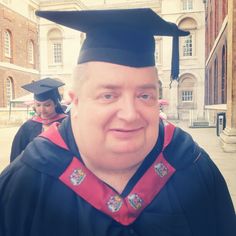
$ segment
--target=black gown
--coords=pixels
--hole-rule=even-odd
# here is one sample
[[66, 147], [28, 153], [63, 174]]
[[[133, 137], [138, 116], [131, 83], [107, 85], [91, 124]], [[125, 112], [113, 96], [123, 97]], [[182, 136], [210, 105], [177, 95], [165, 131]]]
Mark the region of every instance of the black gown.
[[[215, 165], [201, 148], [193, 142], [192, 138], [179, 128], [175, 128], [173, 137], [167, 135], [169, 126], [161, 122], [159, 136], [157, 144], [146, 158], [143, 163], [128, 183], [123, 192], [119, 195], [110, 187], [91, 174], [82, 163], [72, 134], [70, 121], [67, 117], [58, 128], [52, 127], [44, 136], [35, 138], [28, 146], [22, 154], [3, 171], [0, 177], [0, 236], [90, 236], [94, 235], [101, 236], [124, 236], [128, 235], [153, 236], [236, 236], [236, 222], [234, 208], [225, 181]], [[70, 169], [73, 165], [77, 168]]]
[[[11, 148], [10, 161], [12, 162], [26, 147], [30, 142], [42, 132], [43, 128], [44, 120], [37, 116], [35, 116], [25, 122], [19, 129], [16, 134], [13, 140]], [[47, 122], [50, 122], [48, 123], [56, 122], [60, 122], [67, 116], [64, 114], [56, 114], [58, 115], [51, 120]]]

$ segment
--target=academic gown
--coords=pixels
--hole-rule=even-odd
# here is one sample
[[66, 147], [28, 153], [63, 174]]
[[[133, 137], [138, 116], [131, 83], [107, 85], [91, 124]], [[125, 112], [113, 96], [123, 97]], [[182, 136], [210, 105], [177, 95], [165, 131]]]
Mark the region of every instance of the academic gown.
[[[124, 236], [128, 235], [155, 236], [236, 236], [235, 214], [228, 190], [224, 180], [218, 169], [203, 150], [193, 142], [192, 138], [179, 128], [175, 128], [171, 125], [161, 122], [158, 142], [128, 183], [123, 192], [119, 195], [110, 187], [101, 181], [95, 176], [83, 165], [72, 133], [70, 121], [67, 117], [59, 127], [51, 127], [48, 134], [36, 138], [32, 141], [21, 155], [4, 170], [0, 177], [0, 235], [5, 236], [80, 236]], [[169, 127], [173, 131], [171, 135], [167, 135]]]
[[43, 124], [47, 124], [48, 125], [54, 122], [60, 122], [67, 116], [64, 114], [58, 114], [52, 119], [48, 120], [44, 120], [38, 116], [35, 116], [28, 120], [20, 127], [15, 136], [13, 140], [11, 148], [10, 161], [12, 162], [26, 147], [31, 141], [41, 133], [42, 133], [43, 128]]

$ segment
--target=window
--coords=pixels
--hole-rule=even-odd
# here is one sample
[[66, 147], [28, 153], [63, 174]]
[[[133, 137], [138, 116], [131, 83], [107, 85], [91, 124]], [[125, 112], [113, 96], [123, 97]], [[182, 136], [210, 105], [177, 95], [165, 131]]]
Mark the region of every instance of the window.
[[213, 88], [214, 94], [214, 104], [218, 104], [218, 62], [217, 57], [214, 62], [214, 84]]
[[178, 88], [178, 99], [180, 108], [188, 109], [192, 109], [197, 104], [195, 104], [197, 100], [196, 99], [196, 81], [195, 77], [191, 74], [185, 74], [184, 76], [183, 74], [179, 81]]
[[186, 102], [187, 101], [193, 101], [193, 95], [192, 91], [182, 91], [182, 101]]
[[191, 0], [182, 0], [182, 5], [183, 3], [182, 8], [184, 11], [192, 10], [193, 8], [193, 1]]
[[193, 54], [193, 48], [192, 35], [190, 34], [189, 36], [185, 37], [185, 39], [183, 45], [183, 56], [192, 56]]
[[33, 41], [29, 41], [28, 48], [28, 60], [30, 64], [34, 64], [34, 46]]
[[7, 30], [5, 31], [4, 32], [4, 55], [7, 57], [11, 58], [11, 35], [9, 31]]
[[62, 44], [60, 43], [54, 43], [52, 44], [53, 48], [53, 63], [55, 64], [62, 63]]
[[13, 98], [13, 81], [11, 77], [8, 77], [6, 80], [6, 94], [7, 106], [9, 106], [10, 102]]
[[227, 84], [226, 71], [226, 46], [224, 46], [222, 50], [222, 73], [221, 88], [221, 103], [226, 103], [227, 97], [226, 88]]
[[185, 17], [187, 18], [182, 19], [179, 24], [178, 26], [182, 29], [190, 32], [190, 35], [183, 37], [180, 38], [180, 55], [183, 57], [191, 57], [195, 56], [197, 51], [196, 46], [196, 41], [197, 27], [197, 23], [194, 18], [189, 17]]
[[63, 62], [63, 40], [62, 42], [63, 38], [61, 31], [58, 29], [52, 29], [48, 34], [48, 52], [49, 64], [54, 65], [62, 64]]

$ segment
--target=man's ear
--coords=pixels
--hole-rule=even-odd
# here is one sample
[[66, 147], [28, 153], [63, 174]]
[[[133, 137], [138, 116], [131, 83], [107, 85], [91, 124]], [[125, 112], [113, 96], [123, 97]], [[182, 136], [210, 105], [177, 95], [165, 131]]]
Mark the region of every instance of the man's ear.
[[77, 93], [74, 92], [76, 91], [71, 90], [67, 92], [69, 93], [68, 94], [70, 98], [72, 104], [73, 103], [74, 105], [78, 105], [78, 97]]

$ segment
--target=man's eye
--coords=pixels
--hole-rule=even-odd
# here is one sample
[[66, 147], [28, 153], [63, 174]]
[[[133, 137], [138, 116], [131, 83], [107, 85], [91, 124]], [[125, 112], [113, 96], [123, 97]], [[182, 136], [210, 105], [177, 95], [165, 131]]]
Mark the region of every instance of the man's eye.
[[151, 98], [152, 97], [148, 94], [143, 94], [142, 96], [141, 94], [141, 98], [145, 99], [146, 100]]
[[144, 100], [148, 100], [152, 99], [153, 96], [149, 94], [142, 94], [138, 96], [140, 99]]
[[138, 99], [142, 102], [147, 105], [150, 105], [151, 106], [156, 104], [157, 99], [155, 94], [153, 93], [144, 93], [139, 95], [138, 94]]
[[115, 98], [114, 97], [112, 94], [104, 94], [103, 97], [104, 98], [108, 100], [111, 99]]

